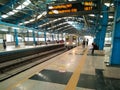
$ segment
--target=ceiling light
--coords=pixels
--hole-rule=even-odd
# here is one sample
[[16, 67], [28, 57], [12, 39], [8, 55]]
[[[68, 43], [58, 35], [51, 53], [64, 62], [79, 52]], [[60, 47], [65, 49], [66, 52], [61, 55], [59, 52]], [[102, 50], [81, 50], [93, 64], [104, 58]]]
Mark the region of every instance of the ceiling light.
[[113, 16], [109, 16], [109, 18], [113, 18]]
[[109, 7], [110, 5], [110, 3], [105, 3], [103, 4]]
[[77, 1], [75, 0], [67, 0], [70, 1]]
[[[37, 16], [37, 19], [40, 19], [42, 16], [47, 14], [46, 11], [41, 14]], [[33, 20], [28, 20], [31, 21], [35, 21], [35, 19]]]
[[36, 18], [39, 19], [43, 16], [41, 15], [40, 15]]
[[89, 22], [93, 22], [93, 20], [89, 20]]
[[30, 19], [32, 20], [28, 20], [31, 22], [35, 21], [35, 19]]
[[96, 15], [92, 14], [90, 14], [88, 15], [94, 17]]
[[6, 29], [0, 29], [0, 31], [9, 31]]
[[19, 23], [19, 25], [23, 25], [23, 23]]
[[12, 11], [8, 12], [7, 15], [10, 15], [8, 16], [13, 15], [16, 13]]
[[23, 23], [25, 24], [30, 23], [28, 22], [30, 21], [26, 21], [26, 22]]
[[7, 16], [9, 15], [3, 15], [0, 17], [5, 18], [9, 17]]
[[17, 10], [13, 10], [13, 12], [18, 13], [16, 12], [20, 12]]
[[26, 0], [23, 4], [18, 6], [16, 9], [20, 10], [23, 9], [28, 6], [31, 2], [30, 0]]
[[100, 15], [101, 19], [103, 16], [104, 15]]
[[[12, 15], [13, 15], [18, 12], [22, 9], [23, 9], [28, 6], [31, 2], [30, 0], [24, 0], [26, 1], [22, 3], [24, 4], [18, 6], [17, 8], [9, 12], [4, 15], [0, 16], [3, 18], [6, 18]], [[6, 16], [5, 17], [5, 15], [6, 15]]]
[[111, 6], [115, 5], [113, 4], [115, 3], [111, 3]]
[[[18, 24], [20, 25], [25, 24], [35, 21], [35, 19], [32, 19], [23, 23]], [[40, 19], [43, 15], [47, 14], [46, 11], [44, 12], [37, 17], [37, 19]]]
[[58, 10], [53, 10], [53, 13], [58, 14], [59, 13]]
[[50, 6], [47, 8], [52, 9], [53, 9], [53, 6]]
[[17, 30], [21, 28], [16, 27], [12, 27], [12, 29], [17, 29]]

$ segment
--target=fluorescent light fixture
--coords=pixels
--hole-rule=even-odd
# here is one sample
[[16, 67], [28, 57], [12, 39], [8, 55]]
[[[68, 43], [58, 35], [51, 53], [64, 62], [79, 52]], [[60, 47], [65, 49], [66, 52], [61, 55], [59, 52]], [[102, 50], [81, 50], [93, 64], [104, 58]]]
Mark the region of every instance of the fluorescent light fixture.
[[111, 24], [111, 22], [108, 22], [108, 24]]
[[22, 3], [24, 4], [18, 6], [16, 9], [19, 10], [23, 9], [28, 6], [31, 2], [30, 0], [24, 0], [26, 1]]
[[[13, 15], [18, 12], [22, 9], [23, 9], [28, 6], [31, 2], [30, 0], [24, 0], [26, 1], [22, 3], [24, 4], [18, 6], [17, 8], [9, 12], [4, 15], [0, 16], [3, 18], [6, 18], [12, 15]], [[5, 17], [5, 15], [6, 15], [6, 16]]]
[[33, 30], [28, 30], [29, 32], [33, 32]]
[[115, 3], [111, 3], [111, 6], [115, 5], [113, 4]]
[[0, 31], [9, 31], [6, 29], [0, 29]]
[[88, 20], [89, 22], [93, 22], [93, 20]]
[[94, 17], [96, 15], [92, 14], [90, 14], [88, 15]]
[[17, 29], [17, 30], [21, 28], [16, 27], [12, 27], [12, 29]]
[[109, 28], [113, 28], [110, 26], [106, 27]]
[[13, 10], [13, 12], [17, 13], [19, 11], [17, 10]]
[[24, 23], [19, 23], [19, 25], [22, 25]]
[[[34, 19], [32, 19], [23, 23], [19, 23], [19, 25], [25, 24], [35, 21], [35, 17]], [[46, 10], [45, 12], [44, 12], [37, 17], [37, 19], [40, 19], [42, 16], [47, 14]]]
[[15, 12], [11, 11], [6, 14], [10, 16], [15, 14]]
[[101, 19], [103, 16], [104, 15], [100, 15]]
[[110, 3], [105, 3], [103, 4], [109, 7], [110, 5]]
[[[40, 25], [38, 26], [41, 27], [50, 23], [55, 22], [59, 20], [63, 19], [65, 18], [57, 18], [59, 19], [55, 19], [52, 21], [48, 21], [50, 22]], [[46, 12], [43, 13], [48, 14]]]
[[71, 2], [72, 1], [77, 1], [75, 0], [67, 0]]
[[38, 19], [42, 18], [41, 17], [46, 15], [48, 13], [45, 11], [36, 18]]
[[5, 18], [9, 17], [7, 16], [9, 15], [3, 15], [0, 17]]
[[50, 6], [47, 8], [52, 9], [53, 9], [53, 6]]
[[37, 19], [41, 18], [42, 16], [42, 14], [38, 16]]
[[67, 0], [70, 1], [77, 1], [75, 0]]
[[31, 22], [35, 21], [35, 19], [30, 19], [32, 20], [28, 20]]
[[69, 24], [73, 24], [73, 22], [71, 21], [66, 22]]
[[53, 10], [53, 13], [58, 14], [59, 13], [58, 10]]
[[25, 24], [30, 23], [28, 22], [30, 21], [26, 21], [26, 22], [23, 23]]
[[109, 18], [113, 18], [113, 16], [109, 16]]

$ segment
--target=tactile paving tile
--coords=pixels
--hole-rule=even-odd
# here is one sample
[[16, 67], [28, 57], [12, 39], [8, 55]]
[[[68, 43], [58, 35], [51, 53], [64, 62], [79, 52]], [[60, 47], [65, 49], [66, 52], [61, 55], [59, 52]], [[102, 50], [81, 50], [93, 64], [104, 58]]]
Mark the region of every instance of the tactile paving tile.
[[47, 69], [43, 70], [37, 74], [36, 74], [29, 79], [36, 80], [37, 80], [49, 82], [63, 84], [67, 84], [67, 83], [70, 78], [72, 74], [72, 72], [61, 72], [53, 70], [45, 70]]

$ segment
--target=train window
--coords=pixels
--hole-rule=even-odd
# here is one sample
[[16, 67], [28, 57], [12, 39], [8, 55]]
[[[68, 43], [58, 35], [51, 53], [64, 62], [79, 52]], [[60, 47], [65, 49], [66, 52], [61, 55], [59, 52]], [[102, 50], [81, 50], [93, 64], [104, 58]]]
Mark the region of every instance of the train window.
[[69, 41], [69, 36], [67, 36], [66, 39], [66, 41]]
[[73, 36], [73, 40], [76, 40], [76, 36]]

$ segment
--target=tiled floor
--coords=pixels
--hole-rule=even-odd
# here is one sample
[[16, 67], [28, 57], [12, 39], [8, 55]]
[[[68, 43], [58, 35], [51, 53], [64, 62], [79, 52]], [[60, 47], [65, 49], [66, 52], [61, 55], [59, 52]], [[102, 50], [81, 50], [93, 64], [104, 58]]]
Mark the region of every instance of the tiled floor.
[[[43, 63], [26, 71], [19, 74], [11, 78], [0, 83], [0, 90], [64, 90], [70, 78], [80, 61], [83, 54], [81, 54], [83, 50], [81, 47], [77, 47], [56, 57], [51, 59], [50, 60]], [[120, 90], [120, 72], [120, 67], [114, 67], [108, 66], [110, 67], [106, 66], [104, 62], [106, 58], [107, 60], [108, 55], [103, 56], [94, 56], [88, 55], [83, 68], [80, 74], [80, 75], [77, 86], [76, 85], [76, 90]], [[108, 48], [107, 50], [109, 50]], [[106, 53], [108, 54], [108, 52]]]
[[43, 70], [37, 74], [36, 74], [29, 79], [35, 80], [49, 82], [61, 84], [65, 84], [66, 85], [72, 74], [72, 72], [61, 72], [54, 70], [47, 70], [45, 69]]

